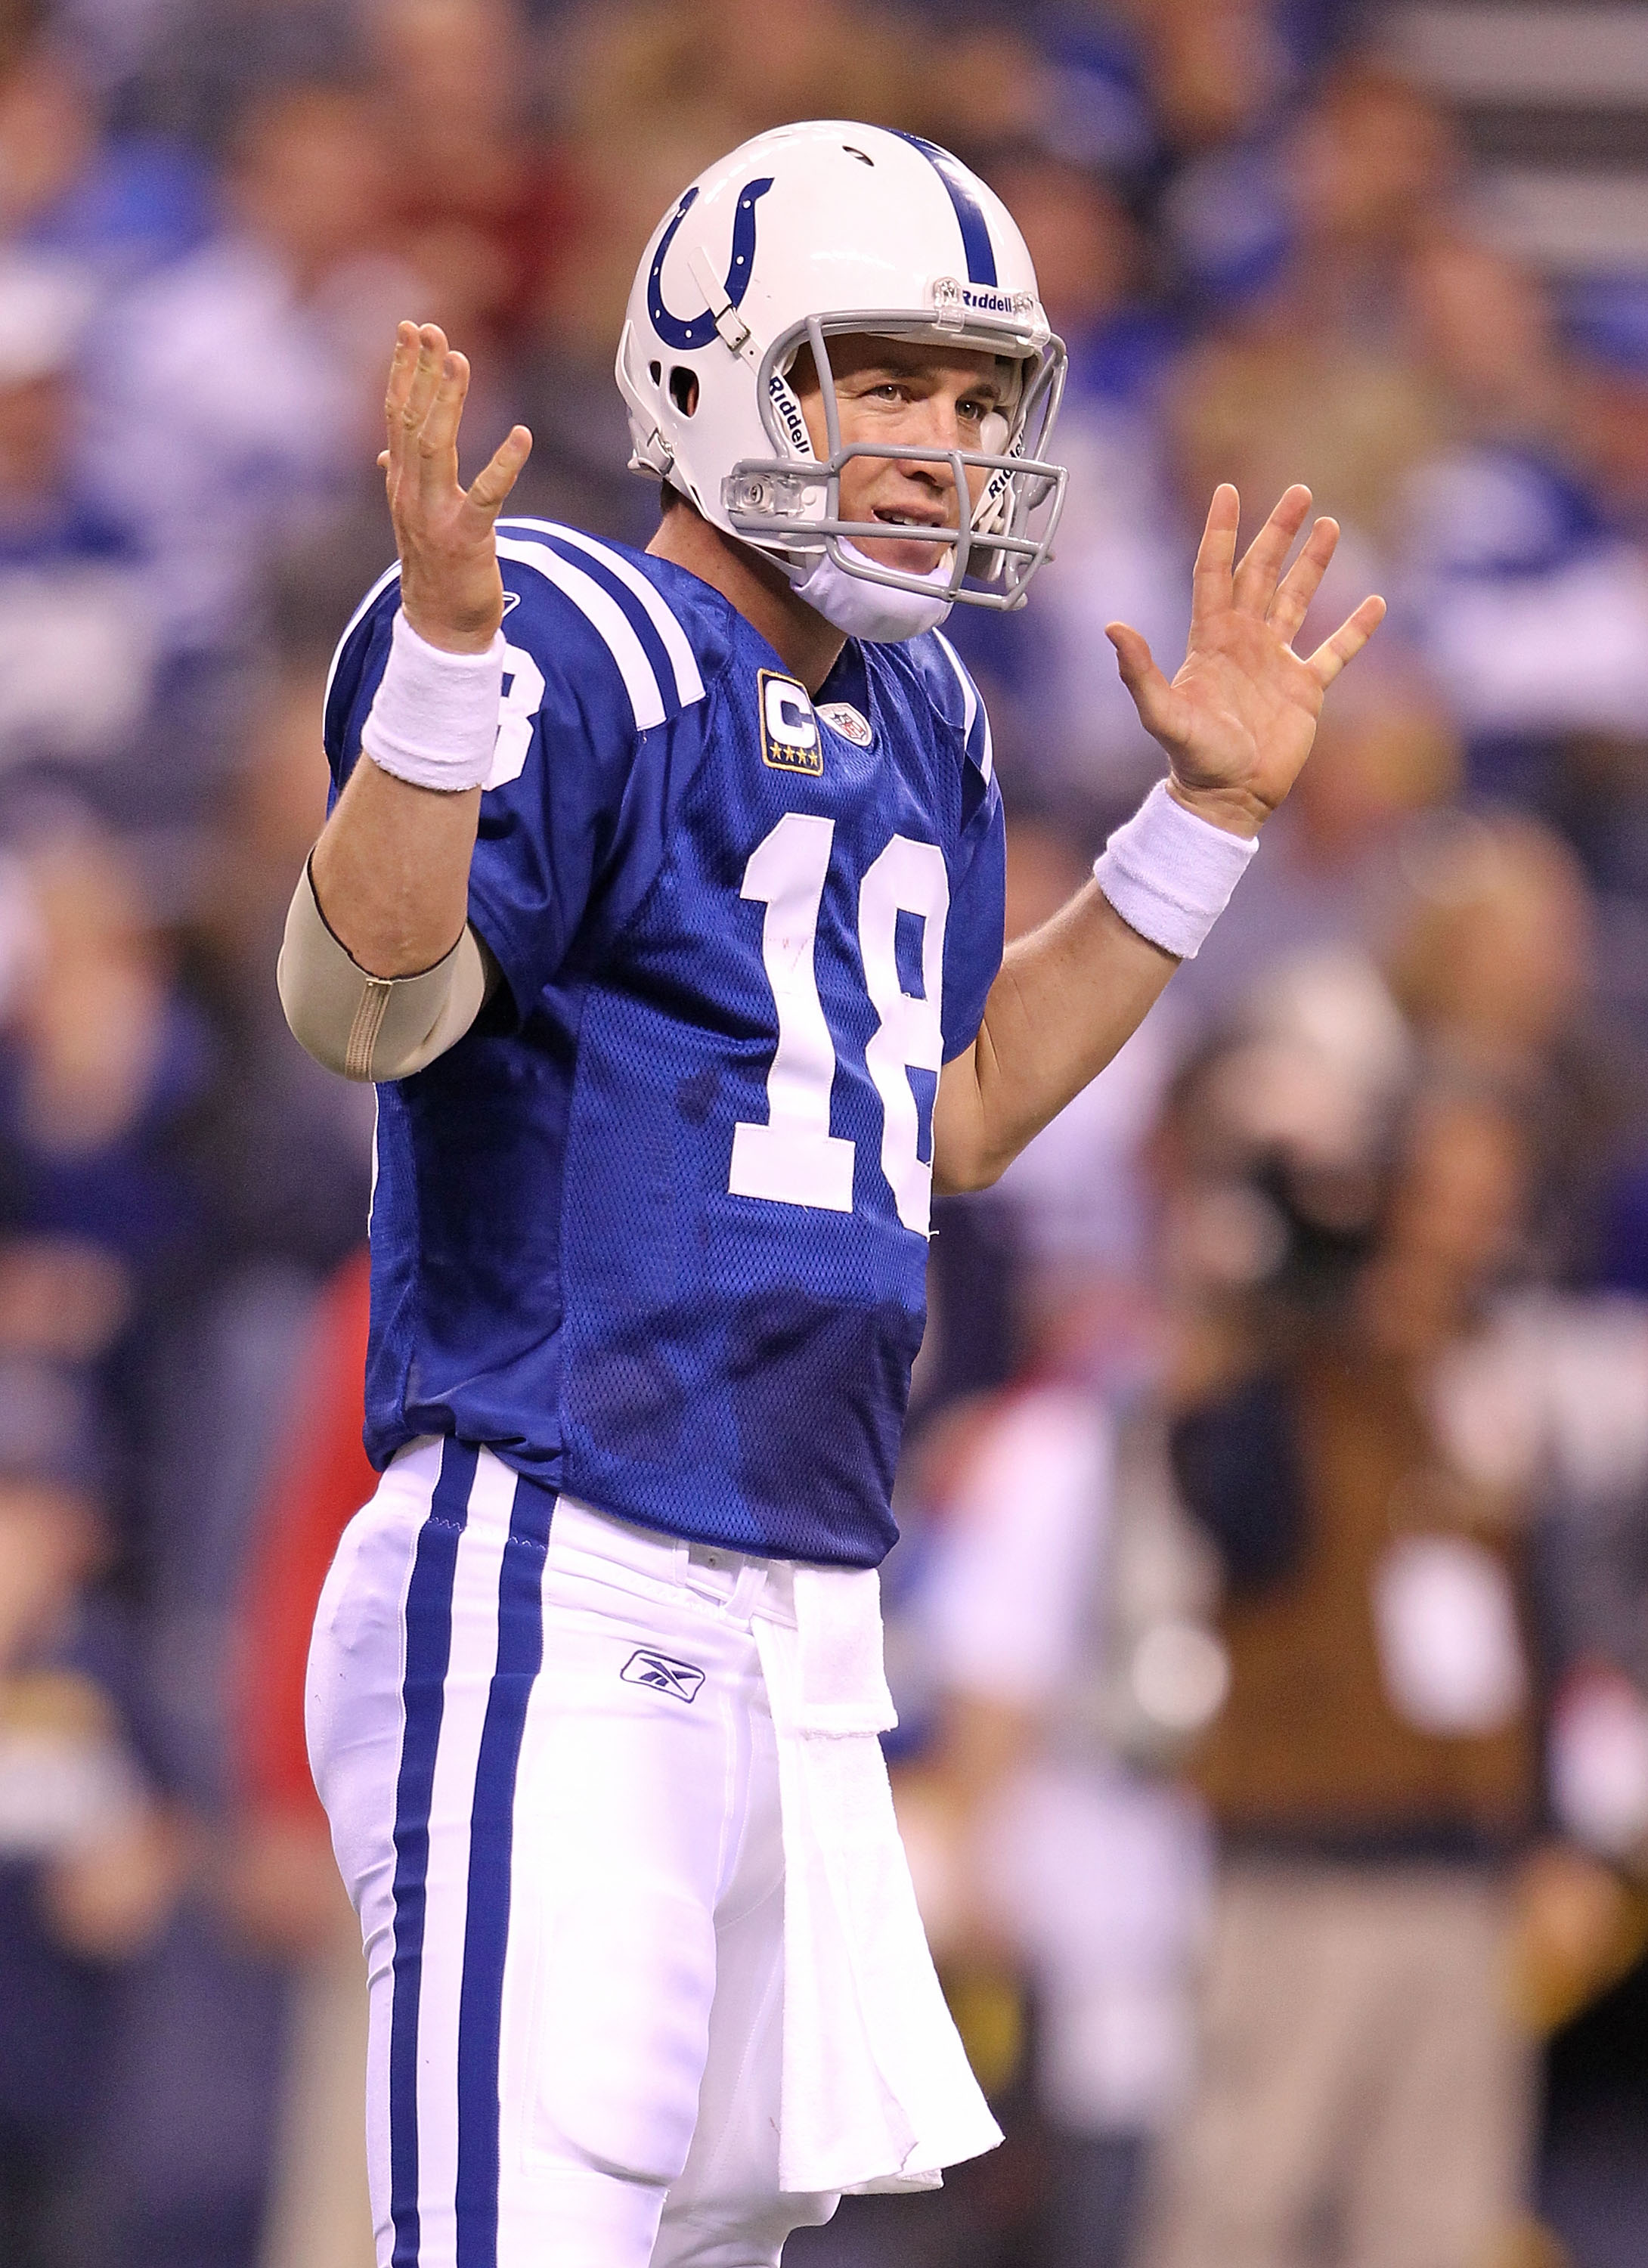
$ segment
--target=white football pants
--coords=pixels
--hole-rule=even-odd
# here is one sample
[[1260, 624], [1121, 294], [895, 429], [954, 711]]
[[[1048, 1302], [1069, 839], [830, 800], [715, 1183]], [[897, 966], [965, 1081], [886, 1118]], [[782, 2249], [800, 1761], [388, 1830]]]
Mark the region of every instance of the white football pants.
[[312, 1764], [364, 1933], [369, 1974], [368, 2151], [379, 2268], [774, 2268], [790, 2229], [828, 2218], [835, 2196], [781, 2194], [776, 2179], [783, 2002], [784, 1852], [775, 1737], [750, 1621], [779, 1587], [763, 1562], [673, 1543], [542, 1492], [485, 1452], [432, 1440], [401, 1454], [346, 1532], [320, 1600], [309, 1667], [308, 1724]]

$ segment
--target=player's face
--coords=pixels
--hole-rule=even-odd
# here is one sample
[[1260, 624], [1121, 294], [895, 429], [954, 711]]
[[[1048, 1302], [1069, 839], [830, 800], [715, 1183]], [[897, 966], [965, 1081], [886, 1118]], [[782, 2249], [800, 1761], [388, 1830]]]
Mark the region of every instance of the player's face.
[[[1012, 365], [987, 354], [867, 335], [851, 335], [828, 342], [842, 442], [980, 451], [987, 447], [984, 420], [1004, 408], [1014, 380]], [[908, 527], [959, 526], [958, 503], [953, 469], [948, 464], [894, 458], [853, 458], [842, 468], [839, 515], [844, 519]], [[864, 541], [860, 548], [878, 563], [907, 572], [925, 573], [950, 557], [950, 548], [909, 535]], [[791, 373], [815, 452], [828, 455], [822, 392], [808, 359]], [[972, 508], [989, 475], [980, 468], [967, 468]]]

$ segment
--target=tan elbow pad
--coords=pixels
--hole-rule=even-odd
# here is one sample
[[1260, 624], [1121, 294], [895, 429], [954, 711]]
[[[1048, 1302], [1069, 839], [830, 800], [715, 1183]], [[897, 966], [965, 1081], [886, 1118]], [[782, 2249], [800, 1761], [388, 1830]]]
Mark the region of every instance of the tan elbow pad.
[[277, 968], [277, 985], [288, 1024], [305, 1049], [326, 1067], [352, 1080], [374, 1082], [396, 1080], [424, 1067], [461, 1038], [474, 1022], [490, 989], [496, 968], [473, 929], [467, 927], [453, 949], [429, 970], [401, 978], [378, 979], [361, 968], [330, 930], [320, 911], [306, 863], [290, 907]]

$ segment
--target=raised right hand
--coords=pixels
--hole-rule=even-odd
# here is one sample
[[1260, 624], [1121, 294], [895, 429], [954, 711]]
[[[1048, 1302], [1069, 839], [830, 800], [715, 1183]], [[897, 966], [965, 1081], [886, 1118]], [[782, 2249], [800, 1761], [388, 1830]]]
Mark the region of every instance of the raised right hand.
[[516, 424], [467, 492], [459, 481], [457, 439], [470, 372], [466, 357], [451, 350], [440, 328], [403, 321], [398, 328], [385, 406], [387, 445], [380, 458], [401, 566], [401, 604], [410, 627], [432, 645], [463, 653], [485, 651], [502, 621], [504, 597], [494, 536], [494, 523], [531, 450], [528, 429]]
[[1288, 793], [1311, 748], [1327, 689], [1371, 638], [1387, 612], [1384, 599], [1370, 595], [1308, 658], [1295, 654], [1291, 642], [1318, 590], [1339, 539], [1337, 523], [1319, 519], [1291, 567], [1283, 572], [1290, 549], [1309, 514], [1312, 494], [1302, 483], [1289, 488], [1240, 563], [1236, 559], [1240, 499], [1227, 482], [1215, 490], [1193, 574], [1191, 634], [1185, 662], [1170, 685], [1138, 631], [1118, 621], [1106, 627], [1142, 721], [1168, 757], [1171, 792], [1188, 808], [1231, 832], [1250, 836]]

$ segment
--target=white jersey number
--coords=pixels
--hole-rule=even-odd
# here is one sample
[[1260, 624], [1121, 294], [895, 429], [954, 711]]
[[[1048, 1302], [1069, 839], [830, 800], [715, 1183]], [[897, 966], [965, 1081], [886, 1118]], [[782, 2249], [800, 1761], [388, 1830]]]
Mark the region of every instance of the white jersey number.
[[504, 650], [504, 672], [497, 733], [491, 768], [484, 785], [492, 790], [519, 778], [525, 766], [538, 712], [546, 693], [545, 679], [534, 659], [523, 649], [508, 644]]
[[[859, 893], [859, 939], [867, 990], [879, 1023], [866, 1049], [867, 1066], [884, 1105], [881, 1163], [904, 1226], [925, 1236], [929, 1232], [931, 1170], [917, 1155], [918, 1115], [908, 1069], [921, 1069], [938, 1075], [944, 1061], [940, 1012], [945, 929], [949, 901], [947, 874], [942, 853], [936, 846], [895, 836], [865, 873]], [[896, 962], [897, 919], [901, 911], [922, 918], [922, 997], [903, 991]]]
[[777, 1012], [778, 1039], [768, 1079], [769, 1121], [766, 1126], [740, 1122], [735, 1128], [729, 1188], [733, 1194], [850, 1212], [855, 1145], [829, 1134], [829, 1108], [835, 1057], [817, 989], [814, 960], [817, 924], [833, 840], [835, 821], [791, 812], [783, 817], [750, 857], [741, 887], [742, 898], [766, 903], [761, 955]]
[[[829, 1133], [829, 1109], [836, 1057], [818, 992], [815, 963], [817, 926], [833, 842], [834, 821], [791, 812], [781, 819], [750, 857], [740, 888], [743, 898], [766, 904], [761, 954], [778, 1020], [778, 1040], [768, 1077], [768, 1123], [739, 1123], [735, 1127], [729, 1187], [732, 1194], [844, 1211], [851, 1211], [855, 1144]], [[939, 1071], [942, 1063], [940, 1003], [948, 883], [942, 853], [934, 846], [895, 836], [866, 872], [859, 893], [859, 939], [867, 990], [879, 1022], [866, 1051], [867, 1066], [883, 1103], [882, 1165], [903, 1225], [925, 1236], [930, 1224], [931, 1166], [918, 1158], [918, 1115], [908, 1069]], [[896, 967], [897, 920], [902, 911], [922, 919], [922, 998], [904, 992]]]

